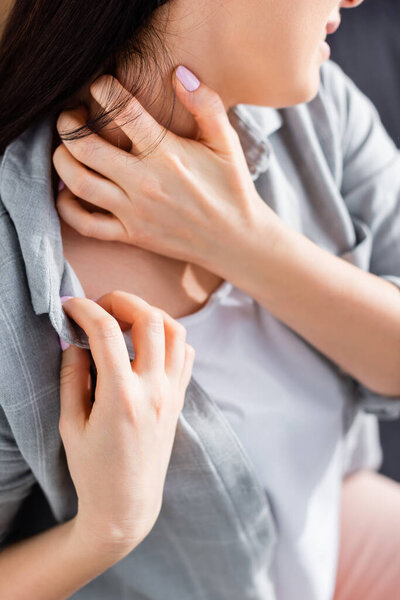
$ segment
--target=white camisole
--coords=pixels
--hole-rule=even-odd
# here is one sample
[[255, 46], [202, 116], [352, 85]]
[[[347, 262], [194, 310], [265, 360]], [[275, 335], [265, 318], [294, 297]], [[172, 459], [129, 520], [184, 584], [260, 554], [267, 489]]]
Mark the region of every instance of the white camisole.
[[345, 399], [341, 381], [333, 364], [293, 331], [273, 316], [250, 297], [227, 281], [223, 281], [198, 312], [176, 319], [187, 328], [187, 340], [196, 351], [192, 375], [222, 410], [251, 460], [271, 503], [278, 530], [278, 538], [273, 573], [278, 597], [283, 600], [295, 600], [310, 598], [331, 599], [334, 590], [338, 544], [339, 516], [338, 512], [344, 461], [344, 448], [342, 414]]

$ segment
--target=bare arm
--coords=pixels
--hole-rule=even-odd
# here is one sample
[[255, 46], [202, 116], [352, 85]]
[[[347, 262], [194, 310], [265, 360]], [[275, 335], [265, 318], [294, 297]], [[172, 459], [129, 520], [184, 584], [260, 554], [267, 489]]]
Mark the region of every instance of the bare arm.
[[[247, 230], [240, 241], [231, 247], [239, 249], [234, 261], [230, 256], [230, 272], [227, 279], [246, 292], [279, 319], [362, 384], [376, 393], [397, 399], [400, 394], [399, 360], [400, 356], [400, 301], [399, 288], [391, 282], [360, 268], [320, 247], [305, 236], [282, 223], [275, 235], [260, 213], [254, 223], [251, 233]], [[229, 267], [227, 262], [224, 274]]]
[[95, 540], [85, 535], [76, 518], [73, 519], [26, 539], [17, 542], [5, 547], [0, 553], [0, 597], [4, 600], [26, 600], [26, 598], [39, 598], [43, 600], [63, 600], [67, 598], [124, 557], [129, 552], [118, 549], [105, 548]]

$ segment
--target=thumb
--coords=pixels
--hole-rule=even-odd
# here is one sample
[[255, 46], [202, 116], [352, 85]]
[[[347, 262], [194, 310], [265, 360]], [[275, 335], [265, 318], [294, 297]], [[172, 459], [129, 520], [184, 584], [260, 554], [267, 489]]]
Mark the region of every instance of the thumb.
[[60, 423], [62, 427], [72, 432], [78, 428], [83, 429], [90, 414], [92, 406], [91, 401], [91, 386], [90, 363], [90, 356], [88, 350], [71, 345], [66, 349], [62, 353], [60, 376]]
[[232, 152], [233, 142], [233, 130], [223, 103], [219, 95], [213, 90], [200, 81], [192, 72], [182, 65], [179, 65], [174, 72], [176, 84], [176, 94], [183, 105], [194, 117], [197, 123], [199, 130], [199, 135], [198, 139], [207, 146], [218, 153], [224, 154], [228, 154]]

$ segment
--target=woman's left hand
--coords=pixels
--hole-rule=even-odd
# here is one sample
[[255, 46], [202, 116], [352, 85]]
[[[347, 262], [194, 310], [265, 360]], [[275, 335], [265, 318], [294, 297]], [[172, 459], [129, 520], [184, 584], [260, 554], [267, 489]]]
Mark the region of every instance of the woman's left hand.
[[[104, 74], [91, 85], [91, 94], [104, 109], [111, 110], [106, 100], [111, 85], [117, 93], [130, 98], [127, 107], [113, 119], [133, 143], [130, 153], [118, 148], [97, 134], [59, 144], [53, 155], [53, 161], [57, 172], [67, 187], [57, 194], [57, 208], [61, 217], [82, 235], [100, 239], [125, 242], [169, 257], [194, 263], [210, 269], [224, 259], [231, 243], [235, 243], [261, 214], [267, 222], [275, 222], [279, 218], [259, 196], [252, 180], [237, 133], [231, 125], [219, 94], [202, 84], [194, 91], [187, 91], [176, 77], [176, 93], [183, 106], [194, 116], [198, 129], [197, 139], [184, 138], [164, 129], [114, 77]], [[57, 126], [59, 132], [85, 124], [80, 109], [62, 112], [58, 119]], [[82, 207], [79, 198], [105, 209], [110, 213], [89, 212]], [[143, 152], [164, 134], [164, 138], [147, 157], [137, 158], [135, 151]]]

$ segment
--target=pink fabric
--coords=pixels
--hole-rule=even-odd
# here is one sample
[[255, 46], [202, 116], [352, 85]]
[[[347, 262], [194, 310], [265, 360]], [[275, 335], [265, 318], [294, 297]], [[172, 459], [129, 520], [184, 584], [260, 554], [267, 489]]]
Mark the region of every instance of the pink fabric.
[[333, 600], [400, 600], [400, 484], [372, 471], [360, 471], [346, 478], [343, 486], [340, 551], [336, 591]]

